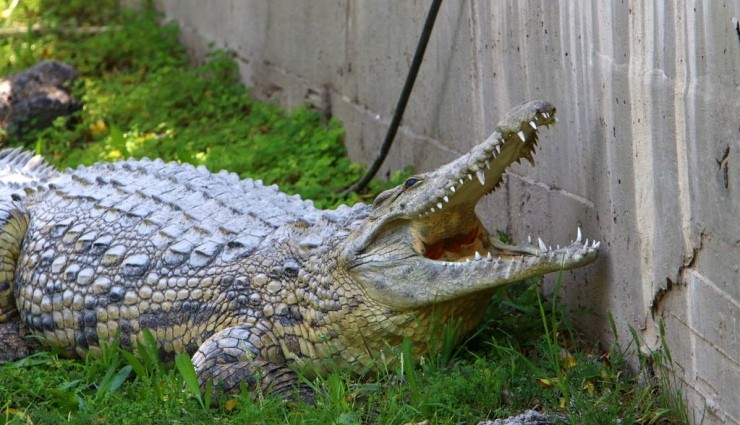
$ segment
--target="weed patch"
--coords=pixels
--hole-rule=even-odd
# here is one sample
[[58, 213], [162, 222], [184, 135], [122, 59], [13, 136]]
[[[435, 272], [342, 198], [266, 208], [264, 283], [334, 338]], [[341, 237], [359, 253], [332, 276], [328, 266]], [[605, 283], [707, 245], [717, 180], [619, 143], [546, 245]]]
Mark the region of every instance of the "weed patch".
[[[150, 10], [135, 12], [119, 8], [114, 1], [101, 2], [98, 16], [85, 1], [68, 2], [67, 6], [44, 7], [46, 2], [40, 1], [35, 11], [31, 3], [22, 2], [13, 12], [30, 20], [12, 24], [21, 29], [30, 27], [38, 29], [0, 38], [0, 55], [7, 59], [0, 63], [0, 75], [6, 75], [28, 67], [41, 60], [55, 59], [67, 62], [77, 68], [81, 76], [72, 91], [85, 107], [71, 116], [57, 119], [50, 128], [29, 133], [20, 139], [0, 135], [0, 144], [27, 145], [61, 168], [131, 157], [147, 157], [205, 166], [212, 171], [229, 170], [243, 178], [250, 177], [263, 180], [267, 184], [278, 184], [284, 192], [301, 195], [323, 208], [370, 199], [381, 190], [400, 182], [410, 171], [399, 173], [389, 182], [375, 181], [367, 194], [340, 196], [336, 194], [362, 176], [364, 167], [347, 159], [343, 143], [343, 128], [337, 120], [323, 122], [320, 113], [305, 105], [287, 113], [271, 103], [255, 101], [239, 80], [238, 69], [228, 53], [216, 51], [199, 67], [189, 67], [187, 55], [177, 41], [178, 31], [174, 25], [158, 26], [156, 14]], [[103, 25], [98, 33], [73, 32], [91, 25]], [[8, 6], [8, 2], [0, 2], [0, 8]]]

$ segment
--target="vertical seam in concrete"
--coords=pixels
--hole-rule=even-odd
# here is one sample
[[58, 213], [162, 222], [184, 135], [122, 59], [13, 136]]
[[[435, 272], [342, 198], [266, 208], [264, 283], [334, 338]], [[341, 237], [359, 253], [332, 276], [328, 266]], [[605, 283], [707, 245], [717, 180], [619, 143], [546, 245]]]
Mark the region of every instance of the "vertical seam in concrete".
[[[684, 253], [692, 253], [691, 204], [688, 154], [689, 144], [689, 136], [687, 130], [686, 117], [694, 116], [695, 111], [690, 111], [693, 107], [693, 102], [688, 102], [690, 91], [692, 73], [678, 64], [682, 63], [689, 64], [694, 62], [687, 59], [693, 57], [695, 41], [693, 34], [685, 31], [688, 22], [681, 18], [682, 11], [679, 5], [676, 9], [676, 14], [672, 20], [676, 26], [674, 33], [676, 34], [675, 49], [676, 73], [674, 91], [674, 108], [676, 116], [675, 124], [678, 182], [678, 194], [684, 245]], [[679, 22], [683, 22], [684, 28], [680, 27]]]
[[480, 44], [481, 46], [481, 29], [477, 19], [479, 10], [476, 0], [470, 0], [469, 5], [471, 44], [472, 72], [474, 73], [472, 80], [474, 87], [472, 94], [472, 99], [474, 106], [472, 110], [476, 111], [476, 123], [477, 127], [476, 132], [482, 138], [487, 136], [482, 133], [485, 132], [483, 94], [483, 85], [481, 76], [483, 75]]
[[[647, 22], [653, 17], [650, 8], [650, 2], [638, 4], [634, 2], [628, 30], [630, 50], [629, 71], [630, 108], [633, 131], [632, 145], [633, 159], [633, 174], [636, 182], [635, 189], [635, 204], [638, 233], [639, 259], [642, 279], [643, 305], [640, 313], [647, 317], [654, 291], [654, 274], [650, 272], [654, 269], [653, 246], [654, 242], [655, 198], [655, 189], [652, 145], [650, 139], [650, 107], [649, 88], [644, 81], [647, 58], [653, 57], [653, 42], [643, 37], [652, 31], [646, 31]], [[642, 12], [635, 10], [641, 7], [646, 8]], [[646, 327], [650, 333], [650, 327]]]

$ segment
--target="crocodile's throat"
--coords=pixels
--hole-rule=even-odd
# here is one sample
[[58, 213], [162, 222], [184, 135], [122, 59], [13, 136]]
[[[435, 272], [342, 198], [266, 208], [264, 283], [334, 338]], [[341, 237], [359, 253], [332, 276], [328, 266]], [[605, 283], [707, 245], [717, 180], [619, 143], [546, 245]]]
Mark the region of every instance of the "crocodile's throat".
[[593, 261], [598, 255], [598, 242], [591, 245], [582, 243], [579, 228], [574, 241], [566, 247], [553, 249], [539, 239], [519, 246], [506, 244], [490, 234], [474, 211], [480, 199], [500, 186], [506, 169], [513, 163], [526, 159], [534, 165], [534, 156], [538, 141], [538, 131], [555, 123], [555, 108], [548, 103], [539, 101], [523, 105], [511, 111], [489, 138], [458, 159], [432, 172], [412, 177], [400, 186], [385, 192], [376, 198], [369, 221], [356, 232], [353, 242], [354, 262], [349, 267], [371, 296], [396, 308], [416, 307], [455, 298], [538, 274], [579, 267]]

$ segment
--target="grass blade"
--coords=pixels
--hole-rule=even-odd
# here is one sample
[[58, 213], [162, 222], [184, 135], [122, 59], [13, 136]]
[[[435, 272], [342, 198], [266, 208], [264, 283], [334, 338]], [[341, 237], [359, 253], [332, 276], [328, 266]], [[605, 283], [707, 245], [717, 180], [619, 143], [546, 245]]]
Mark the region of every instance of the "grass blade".
[[191, 394], [195, 396], [199, 403], [203, 408], [207, 408], [209, 403], [207, 404], [202, 395], [198, 378], [190, 357], [187, 353], [179, 353], [175, 358], [175, 366]]

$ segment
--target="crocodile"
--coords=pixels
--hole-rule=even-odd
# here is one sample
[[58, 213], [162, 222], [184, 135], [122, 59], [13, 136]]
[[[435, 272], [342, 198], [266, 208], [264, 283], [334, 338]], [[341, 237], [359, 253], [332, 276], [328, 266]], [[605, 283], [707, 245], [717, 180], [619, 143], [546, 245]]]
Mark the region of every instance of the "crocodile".
[[529, 277], [584, 266], [598, 258], [599, 242], [582, 241], [580, 226], [571, 244], [553, 249], [540, 240], [519, 245], [506, 244], [488, 232], [474, 210], [478, 200], [501, 185], [507, 166], [524, 158], [533, 163], [540, 129], [556, 122], [554, 105], [536, 100], [510, 110], [486, 140], [461, 157], [433, 171], [412, 176], [402, 184], [379, 194], [372, 203], [319, 210], [309, 201], [281, 193], [278, 188], [223, 171], [214, 174], [202, 167], [144, 159], [104, 163], [58, 172], [39, 157], [17, 149], [0, 151], [0, 341], [0, 358], [10, 362], [36, 349], [25, 335], [32, 335], [70, 356], [82, 356], [115, 339], [125, 348], [142, 340], [147, 329], [155, 339], [163, 358], [189, 352], [202, 389], [266, 391], [288, 398], [311, 398], [306, 378], [341, 370], [362, 374], [377, 367], [378, 358], [407, 339], [417, 355], [428, 353], [431, 334], [443, 323], [459, 323], [461, 337], [478, 325], [496, 287]]

